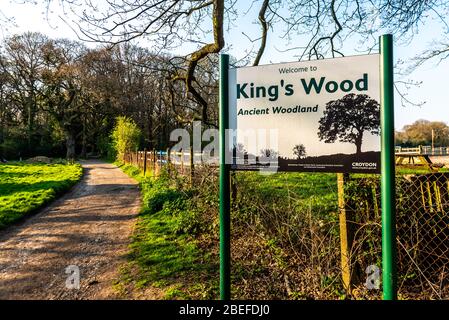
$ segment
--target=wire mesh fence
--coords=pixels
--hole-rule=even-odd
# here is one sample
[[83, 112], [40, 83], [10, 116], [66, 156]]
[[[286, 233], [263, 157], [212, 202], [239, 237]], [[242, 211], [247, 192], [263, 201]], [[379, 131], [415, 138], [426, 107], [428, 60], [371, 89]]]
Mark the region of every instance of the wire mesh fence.
[[[337, 179], [335, 174], [308, 174], [313, 183], [307, 183], [295, 176], [272, 188], [284, 189], [286, 196], [280, 200], [272, 195], [276, 193], [271, 191], [256, 197], [256, 190], [261, 188], [261, 180], [245, 178], [239, 173], [234, 175], [231, 196], [235, 208], [243, 212], [243, 218], [235, 222], [236, 230], [240, 222], [243, 242], [235, 249], [234, 259], [239, 259], [239, 249], [248, 244], [248, 233], [262, 231], [266, 237], [276, 238], [285, 251], [287, 261], [280, 269], [289, 292], [286, 297], [294, 297], [295, 286], [304, 286], [314, 282], [322, 289], [319, 298], [323, 298], [328, 288], [335, 285], [335, 281], [344, 282], [342, 258], [343, 250], [347, 250], [350, 272], [351, 294], [357, 297], [381, 298], [381, 291], [366, 290], [367, 266], [381, 267], [381, 226], [380, 177], [376, 175], [364, 175], [356, 174], [344, 177], [344, 206], [339, 208], [337, 198]], [[449, 267], [449, 173], [439, 172], [414, 173], [412, 169], [396, 176], [397, 254], [398, 286], [400, 297], [411, 298], [440, 299], [449, 298], [449, 284], [446, 277]], [[164, 166], [169, 174], [190, 177], [191, 184], [202, 186], [217, 182], [218, 170], [215, 164], [193, 164], [192, 152], [180, 153], [177, 158], [167, 152], [153, 152], [140, 152], [124, 155], [124, 161], [157, 176]], [[342, 248], [342, 230], [346, 232], [348, 248]], [[341, 210], [346, 214], [346, 228], [342, 229]], [[293, 179], [298, 179], [295, 188], [290, 184]], [[239, 262], [247, 263], [247, 257]], [[314, 271], [317, 275], [315, 279], [311, 275]], [[299, 273], [308, 275], [300, 278]], [[289, 264], [296, 267], [286, 268]]]
[[[398, 284], [399, 292], [406, 296], [417, 298], [447, 298], [449, 293], [448, 283], [446, 277], [449, 265], [449, 173], [422, 173], [420, 174], [396, 175], [396, 194], [397, 256]], [[348, 205], [352, 213], [353, 233], [353, 243], [351, 249], [351, 256], [353, 260], [353, 269], [356, 276], [360, 276], [368, 264], [374, 261], [377, 265], [381, 266], [381, 229], [380, 186], [379, 177], [354, 177], [347, 184], [347, 192], [349, 196]]]

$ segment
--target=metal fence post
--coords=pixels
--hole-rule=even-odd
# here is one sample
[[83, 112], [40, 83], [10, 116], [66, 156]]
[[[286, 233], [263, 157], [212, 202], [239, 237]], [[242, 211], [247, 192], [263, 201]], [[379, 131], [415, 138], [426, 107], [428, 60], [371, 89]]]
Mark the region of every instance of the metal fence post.
[[393, 66], [393, 36], [390, 34], [380, 36], [380, 51], [381, 55], [380, 59], [381, 83], [381, 197], [382, 219], [382, 256], [383, 300], [395, 300], [397, 297], [397, 291], [396, 284], [397, 280], [396, 267], [396, 221], [395, 194], [394, 129], [394, 111]]
[[226, 132], [229, 127], [229, 116], [228, 112], [229, 106], [229, 86], [228, 82], [229, 60], [229, 56], [225, 54], [220, 54], [220, 72], [219, 95], [219, 119], [220, 171], [219, 183], [220, 209], [220, 300], [230, 300], [230, 211], [230, 169], [229, 164], [226, 164], [227, 143], [226, 142]]

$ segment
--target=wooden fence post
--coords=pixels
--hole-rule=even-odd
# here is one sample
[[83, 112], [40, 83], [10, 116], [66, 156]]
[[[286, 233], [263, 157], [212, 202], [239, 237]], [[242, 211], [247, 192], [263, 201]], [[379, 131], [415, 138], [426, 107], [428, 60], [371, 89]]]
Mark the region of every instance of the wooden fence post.
[[184, 175], [184, 149], [181, 153], [181, 175]]
[[142, 151], [139, 151], [139, 169], [142, 170], [143, 170], [143, 165], [142, 160], [143, 156]]
[[143, 173], [144, 177], [146, 177], [147, 161], [147, 150], [148, 149], [144, 148], [144, 158], [143, 169]]
[[156, 153], [154, 148], [153, 147], [152, 153], [152, 157], [153, 163], [152, 168], [153, 166], [153, 177], [156, 177], [157, 176], [156, 167]]
[[193, 147], [191, 144], [190, 149], [190, 184], [193, 185], [194, 175], [194, 154]]
[[160, 176], [160, 171], [161, 173], [163, 167], [162, 158], [162, 150], [159, 150], [159, 157], [158, 159], [159, 161], [158, 170]]
[[170, 148], [167, 148], [166, 150], [166, 154], [167, 158], [166, 163], [168, 176], [170, 177]]
[[349, 178], [349, 174], [337, 173], [338, 187], [338, 201], [339, 213], [340, 235], [341, 256], [341, 260], [342, 278], [345, 291], [351, 296], [352, 275], [351, 268], [351, 250], [352, 244], [351, 225], [351, 218], [349, 213], [348, 213], [345, 196], [344, 187], [345, 180]]

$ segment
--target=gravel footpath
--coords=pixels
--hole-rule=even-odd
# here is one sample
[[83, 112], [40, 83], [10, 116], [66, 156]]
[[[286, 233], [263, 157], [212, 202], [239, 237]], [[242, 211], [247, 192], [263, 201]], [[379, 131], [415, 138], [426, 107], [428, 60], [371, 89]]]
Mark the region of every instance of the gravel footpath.
[[[140, 206], [140, 194], [137, 182], [130, 178], [114, 165], [99, 161], [83, 161], [84, 175], [80, 182], [67, 194], [19, 225], [12, 226], [0, 232], [0, 299], [117, 299], [116, 292], [112, 289], [113, 281], [118, 278], [118, 268], [126, 259], [127, 249]], [[77, 269], [80, 275], [79, 289], [76, 288]]]

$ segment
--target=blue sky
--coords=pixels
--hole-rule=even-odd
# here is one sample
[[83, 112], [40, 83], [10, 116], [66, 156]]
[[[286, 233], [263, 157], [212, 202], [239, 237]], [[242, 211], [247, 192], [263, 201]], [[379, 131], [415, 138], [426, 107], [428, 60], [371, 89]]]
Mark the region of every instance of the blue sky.
[[[427, 102], [421, 107], [409, 105], [405, 107], [401, 106], [399, 94], [395, 98], [395, 129], [400, 129], [405, 125], [419, 119], [424, 119], [445, 122], [449, 124], [449, 107], [447, 103], [449, 99], [449, 93], [448, 82], [446, 78], [449, 73], [449, 59], [441, 61], [438, 65], [438, 60], [428, 62], [406, 77], [397, 76], [395, 80], [405, 80], [422, 81], [421, 87], [412, 87], [406, 91], [408, 99], [415, 102]], [[0, 28], [0, 35], [5, 36], [26, 31], [38, 31], [46, 34], [51, 37], [64, 37], [76, 39], [76, 34], [57, 17], [58, 7], [53, 7], [54, 11], [51, 15], [50, 24], [45, 18], [44, 8], [30, 4], [18, 4], [10, 0], [0, 0], [2, 4], [1, 11], [7, 16], [15, 18], [16, 26], [2, 24]], [[242, 30], [250, 37], [254, 39], [258, 37], [260, 32], [259, 25], [255, 24], [258, 7], [253, 9], [245, 16], [235, 21], [235, 27], [225, 34], [227, 42], [232, 44], [229, 53], [237, 57], [245, 56], [245, 51], [253, 47], [257, 49], [258, 42], [252, 43], [242, 34]], [[429, 46], [433, 39], [438, 39], [444, 30], [441, 25], [434, 21], [428, 20], [425, 25], [421, 26], [419, 34], [415, 36], [412, 42], [404, 44], [396, 41], [395, 52], [395, 59], [405, 60], [414, 56]], [[267, 48], [261, 64], [293, 61], [297, 60], [295, 51], [282, 52], [278, 50], [285, 48], [285, 40], [278, 39], [274, 34], [269, 34]], [[355, 49], [357, 45], [356, 38], [346, 41], [342, 50], [345, 55], [359, 54]], [[186, 49], [185, 45], [180, 51]]]

